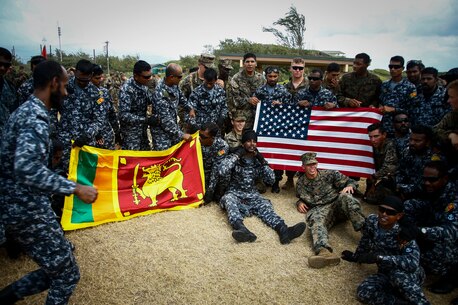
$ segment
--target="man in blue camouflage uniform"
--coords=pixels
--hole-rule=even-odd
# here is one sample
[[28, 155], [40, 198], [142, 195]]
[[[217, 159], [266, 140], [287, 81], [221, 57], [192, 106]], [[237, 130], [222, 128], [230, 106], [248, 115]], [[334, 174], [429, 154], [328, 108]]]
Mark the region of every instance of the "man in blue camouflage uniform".
[[217, 125], [213, 122], [206, 122], [201, 128], [199, 133], [202, 151], [202, 157], [204, 165], [205, 181], [205, 192], [204, 201], [206, 204], [212, 201], [219, 201], [223, 195], [229, 183], [230, 176], [223, 177], [219, 176], [218, 171], [221, 162], [227, 155], [229, 151], [229, 146], [222, 138], [218, 137], [219, 129]]
[[342, 259], [353, 262], [378, 265], [378, 272], [365, 279], [357, 288], [358, 299], [364, 304], [379, 305], [406, 304], [426, 305], [430, 304], [423, 292], [421, 286], [425, 277], [424, 272], [420, 265], [420, 251], [415, 239], [417, 228], [413, 225], [403, 221], [403, 203], [399, 198], [392, 196], [386, 196], [379, 207], [378, 215], [372, 214], [368, 216], [362, 231], [362, 236], [355, 253], [347, 250], [342, 252]]
[[207, 68], [204, 73], [204, 82], [196, 88], [191, 94], [189, 98], [189, 102], [195, 111], [195, 118], [190, 121], [200, 129], [205, 123], [210, 122], [216, 123], [221, 130], [223, 129], [225, 121], [228, 115], [228, 112], [226, 98], [226, 93], [222, 87], [216, 85], [217, 77], [217, 73], [215, 69], [211, 68]]
[[[17, 93], [19, 105], [20, 105], [29, 99], [27, 98], [32, 94], [34, 90], [33, 85], [33, 77], [31, 77], [27, 80], [18, 88]], [[41, 62], [45, 61], [46, 60], [42, 55], [32, 56], [30, 63], [31, 65], [31, 70], [33, 74], [33, 72], [35, 67]]]
[[119, 116], [122, 144], [122, 149], [131, 150], [150, 150], [151, 148], [148, 138], [147, 133], [148, 126], [152, 127], [157, 126], [158, 122], [157, 113], [154, 111], [152, 116], [147, 116], [148, 105], [152, 105], [153, 95], [147, 86], [152, 78], [151, 67], [147, 62], [140, 60], [135, 63], [133, 70], [133, 76], [126, 81], [121, 87], [119, 95]]
[[246, 125], [247, 129], [253, 128], [256, 109], [256, 105], [260, 101], [255, 97], [253, 95], [256, 89], [265, 84], [265, 79], [262, 74], [256, 71], [256, 55], [252, 53], [245, 53], [243, 59], [243, 69], [233, 76], [228, 87], [228, 109], [231, 114], [236, 112], [240, 113], [247, 118]]
[[421, 89], [418, 93], [417, 101], [418, 105], [412, 111], [411, 122], [412, 120], [412, 125], [420, 125], [433, 126], [440, 122], [440, 121], [450, 110], [450, 106], [445, 99], [445, 93], [446, 91], [444, 87], [438, 85], [438, 70], [432, 67], [428, 67], [423, 70], [421, 77]]
[[326, 266], [339, 264], [340, 257], [332, 253], [333, 251], [328, 239], [328, 232], [335, 223], [340, 220], [350, 220], [355, 231], [361, 230], [365, 220], [359, 201], [351, 195], [356, 191], [356, 182], [335, 170], [317, 170], [318, 162], [316, 158], [316, 153], [309, 152], [301, 155], [302, 165], [305, 172], [299, 177], [296, 187], [296, 195], [299, 199], [296, 203], [296, 207], [299, 213], [305, 214], [306, 222], [311, 232], [313, 245], [313, 250], [315, 254], [308, 258], [308, 263], [311, 268], [322, 268]]
[[178, 85], [183, 75], [182, 68], [177, 64], [172, 63], [167, 66], [166, 71], [165, 78], [158, 83], [153, 99], [153, 112], [157, 117], [159, 122], [157, 126], [151, 128], [151, 132], [154, 150], [165, 150], [169, 148], [183, 140], [188, 142], [192, 140], [191, 134], [183, 132], [180, 128], [177, 118], [178, 116], [178, 107], [179, 105], [185, 109], [190, 120], [195, 119], [195, 112], [191, 105], [186, 99], [180, 90]]
[[[267, 80], [266, 84], [260, 87], [255, 91], [254, 95], [260, 103], [269, 103], [273, 105], [286, 104], [292, 103], [291, 95], [286, 88], [278, 83], [280, 73], [278, 67], [268, 66], [265, 70], [265, 76]], [[279, 193], [280, 191], [279, 183], [282, 179], [283, 174], [283, 170], [275, 170], [274, 172], [276, 177], [271, 189], [272, 193]]]
[[73, 139], [79, 146], [84, 145], [95, 146], [96, 142], [101, 136], [100, 132], [102, 127], [102, 122], [99, 108], [96, 101], [98, 100], [99, 96], [97, 88], [91, 82], [93, 64], [89, 61], [85, 59], [81, 59], [76, 66], [75, 76], [70, 79], [67, 86], [68, 96], [65, 98], [60, 112], [61, 116], [58, 127], [58, 140], [64, 145], [62, 163], [66, 173], [69, 167], [70, 153]]
[[394, 111], [406, 111], [412, 118], [412, 112], [417, 104], [417, 92], [416, 87], [405, 78], [403, 78], [402, 74], [404, 66], [404, 58], [400, 56], [395, 56], [390, 59], [389, 68], [391, 79], [382, 83], [380, 98], [380, 110], [383, 114], [382, 123], [389, 137], [393, 137], [394, 133], [392, 123]]
[[421, 84], [421, 79], [422, 71], [425, 67], [421, 60], [409, 60], [406, 65], [406, 72], [407, 78], [411, 83], [415, 85], [418, 93], [421, 91], [422, 83]]
[[0, 216], [7, 232], [38, 265], [39, 269], [28, 274], [0, 291], [0, 304], [13, 304], [24, 297], [49, 289], [46, 304], [66, 304], [76, 286], [80, 276], [78, 267], [72, 252], [70, 243], [66, 239], [53, 211], [49, 199], [50, 193], [58, 193], [66, 195], [74, 194], [86, 203], [94, 202], [97, 197], [97, 190], [90, 186], [83, 186], [60, 176], [47, 168], [50, 150], [49, 141], [49, 109], [53, 107], [58, 108], [58, 104], [66, 94], [65, 86], [68, 80], [65, 70], [59, 63], [47, 61], [38, 65], [34, 72], [34, 94], [12, 114], [4, 129], [4, 137], [1, 143], [0, 156]]
[[335, 95], [329, 90], [322, 87], [323, 74], [320, 69], [313, 69], [308, 76], [309, 83], [309, 87], [301, 90], [295, 95], [293, 102], [298, 104], [303, 107], [309, 107], [318, 106], [323, 107], [327, 110], [337, 107], [337, 99]]
[[441, 156], [433, 151], [432, 145], [431, 143], [433, 134], [430, 127], [421, 125], [412, 126], [409, 142], [409, 146], [403, 153], [399, 160], [399, 165], [396, 174], [396, 189], [399, 195], [405, 200], [411, 198], [421, 190], [422, 180], [422, 175], [425, 164], [432, 160], [440, 160]]
[[0, 47], [0, 138], [1, 136], [3, 127], [11, 113], [16, 109], [18, 105], [17, 103], [16, 90], [12, 84], [5, 77], [11, 66], [12, 59], [12, 55], [7, 49]]
[[447, 173], [447, 166], [445, 162], [441, 161], [431, 161], [424, 166], [423, 177], [423, 192], [416, 198], [405, 202], [405, 208], [406, 216], [418, 226], [421, 230], [418, 240], [421, 250], [421, 262], [426, 271], [441, 276], [441, 278], [430, 286], [430, 290], [435, 293], [448, 293], [452, 291], [456, 284], [452, 281], [458, 259], [458, 191], [454, 183], [449, 181]]
[[233, 229], [232, 235], [235, 240], [239, 242], [254, 242], [257, 238], [255, 234], [248, 230], [243, 223], [244, 216], [256, 215], [267, 225], [276, 230], [280, 238], [281, 244], [287, 244], [302, 234], [307, 226], [302, 222], [290, 227], [287, 226], [282, 218], [277, 215], [273, 209], [271, 202], [260, 195], [255, 186], [255, 181], [259, 178], [263, 178], [266, 184], [272, 184], [275, 179], [274, 173], [266, 161], [256, 148], [257, 138], [256, 132], [252, 130], [248, 130], [243, 134], [242, 139], [243, 146], [238, 148], [235, 152], [224, 159], [219, 168], [219, 176], [231, 176], [229, 187], [227, 191], [220, 201], [221, 206], [226, 209], [229, 222]]
[[396, 111], [393, 116], [394, 140], [395, 145], [396, 149], [396, 153], [399, 160], [402, 155], [403, 151], [407, 149], [409, 145], [410, 135], [411, 134], [410, 127], [411, 126], [409, 117], [407, 113], [403, 111]]
[[114, 108], [112, 100], [108, 90], [101, 86], [103, 79], [103, 69], [98, 65], [94, 65], [93, 70], [93, 75], [91, 81], [97, 88], [99, 93], [99, 97], [97, 100], [98, 107], [100, 107], [100, 113], [103, 117], [101, 118], [102, 124], [100, 133], [102, 138], [97, 141], [96, 146], [102, 148], [114, 150], [115, 148], [115, 142], [120, 144], [120, 131], [118, 118]]

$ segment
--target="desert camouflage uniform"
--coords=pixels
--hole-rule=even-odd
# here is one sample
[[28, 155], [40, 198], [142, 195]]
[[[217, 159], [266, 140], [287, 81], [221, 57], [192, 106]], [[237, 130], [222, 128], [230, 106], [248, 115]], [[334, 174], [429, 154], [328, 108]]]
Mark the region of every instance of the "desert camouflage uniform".
[[257, 159], [251, 159], [239, 158], [236, 154], [231, 154], [222, 161], [219, 168], [219, 176], [231, 176], [229, 187], [225, 194], [221, 199], [220, 204], [227, 212], [229, 222], [232, 226], [239, 220], [243, 220], [244, 217], [254, 215], [258, 216], [265, 224], [272, 228], [275, 228], [280, 225], [285, 223], [274, 211], [270, 200], [263, 198], [259, 193], [255, 185], [255, 181], [262, 178], [266, 184], [273, 184], [275, 177], [273, 170], [267, 165], [261, 165]]
[[111, 95], [113, 101], [113, 105], [116, 112], [118, 112], [119, 108], [119, 97], [121, 86], [122, 88], [123, 83], [119, 74], [120, 73], [116, 73], [111, 76], [111, 85], [109, 91]]
[[418, 95], [417, 100], [418, 105], [412, 110], [411, 122], [412, 126], [419, 125], [433, 126], [440, 122], [440, 121], [451, 109], [450, 104], [444, 98], [446, 91], [445, 87], [438, 86], [432, 95], [432, 96], [427, 97], [422, 93]]
[[332, 252], [332, 249], [328, 241], [328, 231], [338, 220], [347, 219], [351, 221], [352, 225], [355, 230], [360, 230], [364, 223], [365, 218], [362, 213], [359, 201], [350, 194], [338, 194], [342, 189], [348, 186], [352, 186], [356, 191], [356, 184], [353, 180], [334, 170], [318, 170], [318, 176], [314, 179], [308, 179], [304, 173], [298, 179], [296, 187], [296, 196], [299, 200], [297, 204], [302, 201], [310, 208], [305, 216], [307, 225], [311, 231], [313, 243], [313, 250], [317, 255], [322, 248], [326, 248]]
[[119, 95], [119, 113], [120, 129], [123, 140], [122, 149], [141, 151], [145, 151], [151, 149], [147, 134], [147, 130], [148, 126], [146, 121], [148, 105], [152, 105], [153, 96], [148, 87], [137, 83], [132, 76], [128, 81], [122, 85]]
[[30, 95], [33, 94], [34, 90], [34, 87], [33, 76], [26, 81], [18, 88], [17, 93], [19, 105], [20, 105], [26, 101], [27, 101]]
[[180, 142], [184, 134], [184, 133], [180, 128], [177, 121], [178, 113], [178, 107], [179, 105], [184, 108], [187, 113], [193, 108], [183, 95], [178, 86], [167, 86], [162, 79], [158, 84], [153, 99], [153, 114], [157, 115], [160, 120], [160, 125], [156, 127], [151, 127], [151, 132], [154, 150], [165, 150]]
[[339, 81], [339, 85], [340, 89], [338, 95], [337, 93], [338, 102], [341, 107], [348, 107], [350, 99], [355, 99], [362, 102], [361, 107], [367, 107], [371, 106], [378, 107], [379, 105], [379, 98], [381, 90], [382, 81], [378, 76], [372, 73], [368, 72], [366, 76], [360, 77], [355, 72], [351, 72], [343, 75]]
[[210, 90], [205, 87], [205, 84], [202, 84], [195, 89], [191, 94], [189, 98], [189, 102], [195, 110], [196, 117], [191, 121], [195, 124], [200, 128], [207, 122], [212, 122], [217, 123], [220, 129], [222, 129], [224, 121], [228, 116], [228, 112], [226, 98], [226, 94], [224, 90], [220, 86], [216, 85]]
[[357, 295], [359, 300], [366, 304], [383, 305], [396, 304], [397, 299], [396, 295], [400, 295], [412, 304], [419, 304], [423, 305], [430, 304], [427, 300], [421, 288], [425, 275], [423, 270], [420, 265], [420, 252], [417, 244], [414, 240], [410, 241], [401, 249], [398, 241], [399, 225], [395, 224], [393, 228], [389, 230], [381, 229], [378, 224], [378, 215], [369, 215], [363, 228], [363, 234], [355, 254], [356, 258], [359, 254], [371, 252], [381, 256], [378, 266], [378, 273], [372, 275], [366, 278], [357, 288]]
[[[3, 127], [6, 123], [10, 115], [17, 107], [17, 101], [16, 90], [11, 83], [4, 78], [3, 81], [3, 87], [0, 88], [0, 137], [1, 139], [2, 131]], [[0, 85], [2, 84], [0, 81]]]
[[9, 236], [13, 236], [15, 240], [38, 265], [41, 268], [30, 273], [12, 284], [13, 290], [18, 297], [28, 296], [49, 289], [46, 304], [66, 304], [76, 285], [79, 280], [79, 270], [69, 243], [66, 239], [53, 211], [49, 199], [50, 193], [57, 193], [68, 195], [74, 192], [76, 184], [54, 173], [47, 168], [49, 153], [49, 122], [48, 111], [42, 101], [32, 95], [17, 111], [13, 113], [10, 120], [5, 127], [5, 136], [1, 144], [0, 159], [0, 209], [1, 219]]
[[115, 134], [119, 133], [119, 123], [117, 114], [114, 109], [110, 94], [106, 88], [100, 87], [98, 89], [99, 93], [99, 97], [97, 100], [98, 107], [100, 107], [100, 112], [103, 117], [101, 118], [103, 122], [101, 128], [100, 132], [104, 142], [102, 145], [97, 144], [97, 147], [114, 150], [115, 148]]
[[242, 140], [242, 134], [238, 135], [238, 133], [237, 135], [233, 129], [232, 131], [226, 134], [225, 136], [225, 140], [229, 146], [231, 148], [238, 147], [242, 145], [241, 138]]
[[296, 94], [294, 98], [293, 103], [298, 103], [299, 101], [306, 100], [310, 102], [311, 106], [324, 106], [325, 103], [328, 102], [335, 104], [337, 107], [337, 100], [335, 95], [329, 90], [322, 87], [321, 87], [319, 91], [313, 91], [309, 88], [306, 88], [301, 90]]
[[88, 137], [89, 141], [88, 145], [95, 146], [95, 137], [101, 130], [103, 122], [97, 102], [98, 96], [98, 91], [96, 86], [90, 83], [83, 89], [78, 86], [74, 76], [69, 80], [67, 88], [68, 95], [64, 100], [62, 105], [61, 116], [58, 127], [58, 138], [63, 146], [63, 153], [62, 160], [65, 172], [68, 170], [71, 147], [71, 140], [75, 140], [84, 135]]
[[220, 165], [222, 160], [226, 157], [229, 151], [229, 146], [222, 138], [216, 137], [213, 144], [210, 146], [201, 146], [202, 150], [202, 156], [204, 165], [205, 181], [206, 187], [206, 191], [218, 192], [219, 199], [223, 194], [229, 183], [230, 176], [221, 177], [218, 173], [218, 169]]
[[[416, 87], [405, 78], [403, 78], [399, 83], [393, 84], [392, 80], [388, 80], [382, 83], [381, 89], [380, 100], [380, 105], [394, 107], [396, 111], [405, 111], [409, 114], [409, 118], [413, 118], [413, 110], [418, 104]], [[393, 118], [394, 112], [384, 113], [382, 120], [382, 124], [388, 135], [390, 137], [394, 136]], [[390, 86], [394, 85], [394, 87]]]
[[417, 226], [426, 229], [425, 238], [430, 241], [433, 245], [422, 250], [421, 257], [421, 262], [424, 268], [429, 270], [436, 274], [445, 275], [458, 260], [458, 191], [453, 183], [448, 183], [444, 188], [439, 195], [434, 198], [428, 198], [427, 194], [418, 199], [407, 200], [405, 203], [405, 217], [415, 222]]
[[419, 155], [412, 152], [409, 147], [403, 152], [401, 159], [399, 159], [399, 164], [395, 179], [396, 179], [396, 186], [399, 191], [404, 194], [414, 194], [420, 192], [423, 180], [423, 171], [426, 164], [430, 161], [435, 160], [439, 160], [443, 159], [441, 156], [433, 152], [431, 148], [427, 148], [427, 149], [423, 154]]
[[250, 129], [253, 127], [256, 108], [256, 106], [251, 105], [247, 100], [252, 97], [257, 88], [265, 84], [265, 79], [263, 75], [255, 71], [253, 76], [248, 76], [245, 70], [242, 70], [234, 75], [230, 83], [228, 88], [229, 92], [228, 107], [230, 113], [237, 112], [246, 117], [246, 129]]

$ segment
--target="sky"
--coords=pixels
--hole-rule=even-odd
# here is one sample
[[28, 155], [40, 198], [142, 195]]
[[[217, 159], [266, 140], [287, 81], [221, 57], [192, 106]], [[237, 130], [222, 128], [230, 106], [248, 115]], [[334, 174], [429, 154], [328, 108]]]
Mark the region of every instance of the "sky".
[[89, 54], [103, 54], [105, 42], [109, 41], [109, 55], [135, 55], [153, 64], [177, 59], [181, 56], [201, 54], [210, 45], [215, 49], [221, 40], [242, 38], [259, 43], [277, 43], [273, 33], [262, 32], [262, 27], [269, 27], [278, 19], [284, 17], [291, 5], [295, 6], [300, 14], [305, 16], [306, 30], [305, 35], [306, 49], [343, 51], [346, 57], [353, 58], [357, 53], [366, 52], [372, 59], [371, 69], [379, 68], [386, 69], [391, 56], [400, 55], [407, 61], [411, 59], [421, 59], [426, 66], [432, 66], [443, 72], [458, 66], [458, 0], [391, 0], [375, 1], [367, 0], [295, 1], [273, 0], [192, 1], [186, 0], [165, 1], [137, 0], [126, 1], [114, 0], [109, 1], [101, 0], [0, 0], [0, 46], [11, 50], [13, 46], [17, 55], [24, 63], [38, 53], [43, 40], [54, 49], [59, 47], [57, 25], [61, 27], [62, 34], [61, 39], [62, 50], [67, 53], [82, 51]]

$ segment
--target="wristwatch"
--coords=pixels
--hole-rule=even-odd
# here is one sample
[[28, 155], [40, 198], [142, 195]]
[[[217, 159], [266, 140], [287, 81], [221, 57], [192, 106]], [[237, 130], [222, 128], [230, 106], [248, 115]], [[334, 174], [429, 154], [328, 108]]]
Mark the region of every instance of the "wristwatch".
[[428, 233], [427, 232], [426, 228], [421, 228], [421, 232], [424, 234]]

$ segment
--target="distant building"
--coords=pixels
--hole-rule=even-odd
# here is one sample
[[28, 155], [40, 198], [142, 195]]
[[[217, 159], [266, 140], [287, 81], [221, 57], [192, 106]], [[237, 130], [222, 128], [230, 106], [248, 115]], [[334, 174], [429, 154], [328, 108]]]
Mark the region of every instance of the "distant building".
[[342, 57], [346, 54], [344, 52], [331, 50], [324, 50], [322, 51], [321, 52], [321, 53], [326, 54], [333, 57]]
[[156, 65], [152, 65], [152, 74], [156, 75], [161, 74], [165, 74], [166, 65], [160, 64], [154, 64]]

